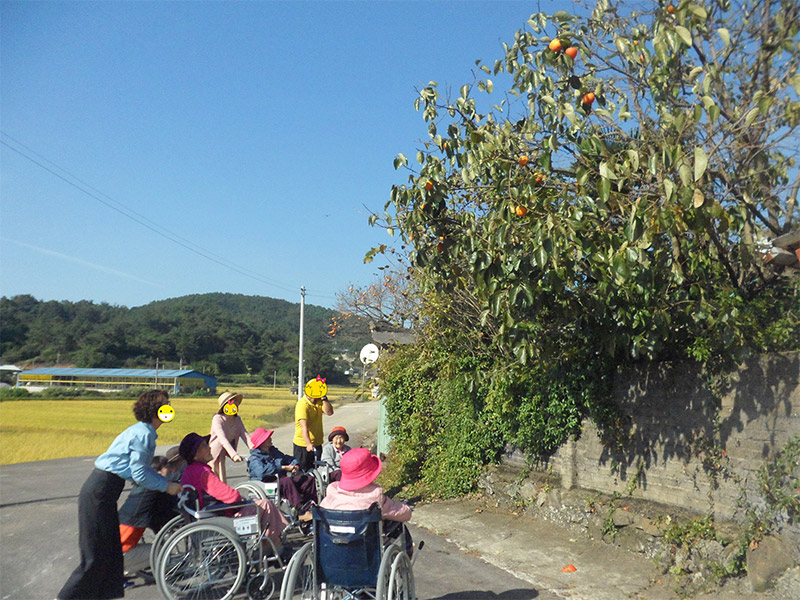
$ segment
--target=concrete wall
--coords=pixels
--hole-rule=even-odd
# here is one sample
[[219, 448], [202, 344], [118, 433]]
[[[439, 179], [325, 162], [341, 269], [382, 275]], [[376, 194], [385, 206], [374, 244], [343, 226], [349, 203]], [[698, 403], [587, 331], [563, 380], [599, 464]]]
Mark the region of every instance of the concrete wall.
[[[643, 365], [617, 375], [613, 395], [630, 419], [630, 439], [625, 451], [612, 451], [601, 443], [593, 424], [586, 421], [581, 439], [570, 442], [540, 468], [559, 474], [565, 487], [577, 486], [610, 494], [614, 492], [673, 505], [703, 513], [713, 512], [717, 518], [739, 520], [744, 515], [737, 503], [744, 492], [749, 502], [759, 503], [756, 474], [767, 458], [782, 448], [789, 438], [800, 434], [800, 353], [762, 355], [752, 359], [731, 375], [727, 384], [721, 391], [721, 401], [710, 392], [701, 369], [697, 365], [665, 363]], [[506, 460], [512, 463], [525, 462], [519, 453], [512, 450]]]

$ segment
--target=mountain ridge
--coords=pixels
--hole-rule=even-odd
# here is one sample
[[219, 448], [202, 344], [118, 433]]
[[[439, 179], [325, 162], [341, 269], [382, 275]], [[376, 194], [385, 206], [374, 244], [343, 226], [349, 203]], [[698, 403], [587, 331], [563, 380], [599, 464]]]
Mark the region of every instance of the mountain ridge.
[[[214, 292], [159, 300], [133, 308], [89, 301], [41, 301], [27, 294], [0, 298], [0, 360], [22, 366], [69, 365], [83, 367], [152, 367], [158, 358], [163, 368], [177, 368], [182, 364], [211, 375], [248, 374], [271, 379], [275, 375], [288, 377], [296, 369], [299, 343], [299, 304], [263, 296]], [[306, 368], [316, 372], [340, 371], [335, 362], [346, 353], [354, 356], [362, 345], [370, 341], [367, 323], [357, 319], [344, 319], [338, 311], [306, 303], [304, 310], [304, 340]], [[332, 317], [344, 324], [334, 336], [329, 333]]]

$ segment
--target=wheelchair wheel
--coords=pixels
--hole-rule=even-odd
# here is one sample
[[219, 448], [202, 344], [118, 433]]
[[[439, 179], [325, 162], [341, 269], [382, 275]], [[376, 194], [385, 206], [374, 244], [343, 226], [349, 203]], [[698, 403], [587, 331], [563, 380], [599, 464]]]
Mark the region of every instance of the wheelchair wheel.
[[412, 564], [406, 552], [400, 551], [393, 560], [388, 581], [387, 600], [415, 600], [415, 587]]
[[154, 575], [156, 574], [157, 558], [166, 541], [179, 529], [185, 524], [184, 516], [178, 515], [166, 523], [159, 531], [156, 535], [150, 549], [150, 554], [149, 558], [151, 571]]
[[397, 543], [393, 543], [385, 549], [382, 557], [378, 575], [376, 594], [376, 600], [414, 600], [414, 583], [411, 563], [406, 554]]
[[324, 473], [320, 472], [321, 467], [320, 467], [311, 471], [315, 481], [315, 487], [317, 495], [317, 503], [320, 504], [325, 497], [327, 491], [327, 487], [329, 483], [329, 478], [330, 468]]
[[235, 531], [228, 526], [212, 523], [207, 520], [192, 523], [182, 528], [168, 540], [161, 551], [157, 560], [156, 582], [162, 595], [169, 600], [229, 600], [241, 585], [246, 575], [247, 569], [246, 553]]
[[314, 588], [314, 569], [313, 542], [307, 542], [293, 556], [287, 567], [281, 587], [280, 600], [310, 600], [319, 598], [319, 593]]
[[246, 481], [237, 485], [235, 488], [245, 500], [262, 499], [268, 499], [266, 492], [261, 486], [254, 482]]
[[249, 600], [267, 600], [272, 597], [275, 590], [275, 580], [267, 573], [257, 575], [249, 580], [247, 584], [247, 595]]

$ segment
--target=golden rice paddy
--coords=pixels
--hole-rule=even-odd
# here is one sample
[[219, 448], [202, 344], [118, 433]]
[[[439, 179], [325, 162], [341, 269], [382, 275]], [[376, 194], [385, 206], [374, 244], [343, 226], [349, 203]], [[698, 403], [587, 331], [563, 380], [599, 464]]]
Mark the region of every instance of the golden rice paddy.
[[[77, 456], [96, 456], [104, 452], [116, 436], [135, 422], [132, 409], [135, 398], [106, 400], [100, 399], [19, 400], [6, 400], [0, 403], [0, 465]], [[292, 421], [296, 398], [287, 387], [280, 388], [247, 386], [231, 387], [219, 386], [218, 392], [230, 391], [243, 394], [243, 401], [239, 408], [239, 413], [249, 431], [261, 426], [273, 426]], [[212, 417], [218, 409], [217, 396], [208, 398], [172, 397], [171, 402], [175, 412], [174, 419], [158, 428], [158, 445], [177, 444], [188, 433], [194, 431], [205, 435], [209, 431]], [[332, 401], [353, 395], [354, 387], [329, 386], [328, 395]]]

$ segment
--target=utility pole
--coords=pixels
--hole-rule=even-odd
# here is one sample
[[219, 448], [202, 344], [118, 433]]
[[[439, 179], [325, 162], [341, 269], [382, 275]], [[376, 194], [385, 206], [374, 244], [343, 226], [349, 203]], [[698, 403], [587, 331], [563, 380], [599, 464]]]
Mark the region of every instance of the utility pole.
[[304, 392], [303, 375], [304, 332], [304, 305], [306, 289], [303, 285], [300, 289], [301, 293], [300, 314], [299, 337], [299, 355], [298, 388], [298, 399], [302, 398]]

